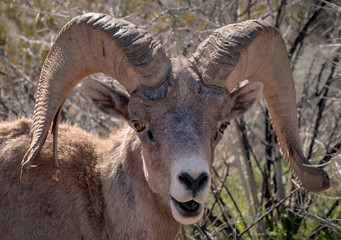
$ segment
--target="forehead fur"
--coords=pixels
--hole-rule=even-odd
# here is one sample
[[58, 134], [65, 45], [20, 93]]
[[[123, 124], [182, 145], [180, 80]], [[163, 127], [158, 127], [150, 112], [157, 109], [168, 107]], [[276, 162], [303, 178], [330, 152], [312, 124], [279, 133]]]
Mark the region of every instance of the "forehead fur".
[[194, 94], [206, 98], [212, 98], [218, 100], [224, 100], [228, 97], [228, 93], [227, 89], [215, 86], [206, 85], [199, 76], [193, 69], [190, 62], [185, 57], [179, 56], [181, 57], [173, 58], [171, 60], [171, 68], [168, 74], [166, 79], [158, 85], [152, 88], [148, 88], [141, 86], [136, 90], [132, 94], [133, 97], [141, 98], [141, 100], [145, 100], [147, 102], [152, 101], [152, 102], [163, 99], [170, 95], [176, 94], [179, 98], [181, 96], [185, 97]]

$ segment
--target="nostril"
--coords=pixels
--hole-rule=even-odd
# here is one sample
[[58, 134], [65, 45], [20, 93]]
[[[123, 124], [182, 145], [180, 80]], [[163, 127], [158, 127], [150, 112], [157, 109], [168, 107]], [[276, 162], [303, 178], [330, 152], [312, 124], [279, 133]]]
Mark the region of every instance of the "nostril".
[[178, 178], [180, 182], [184, 185], [185, 185], [186, 188], [191, 189], [192, 189], [194, 182], [193, 178], [188, 174], [187, 173], [183, 173], [181, 174], [180, 174]]
[[208, 181], [209, 177], [208, 178], [208, 174], [204, 173], [202, 173], [198, 178], [196, 182], [198, 183], [198, 189], [200, 189], [200, 188], [205, 186]]
[[192, 176], [187, 173], [181, 173], [178, 177], [180, 183], [185, 186], [187, 190], [191, 190], [192, 191], [194, 196], [195, 196], [197, 192], [201, 190], [206, 186], [209, 179], [209, 175], [206, 173], [201, 173], [198, 178], [194, 179], [193, 178]]

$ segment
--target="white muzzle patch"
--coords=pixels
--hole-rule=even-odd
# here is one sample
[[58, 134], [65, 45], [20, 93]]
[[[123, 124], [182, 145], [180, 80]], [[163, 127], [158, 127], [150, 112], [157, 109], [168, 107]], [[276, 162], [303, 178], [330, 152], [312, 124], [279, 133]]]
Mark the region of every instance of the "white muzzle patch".
[[182, 224], [194, 224], [202, 218], [204, 210], [204, 204], [207, 198], [210, 187], [211, 181], [208, 164], [199, 156], [186, 156], [175, 162], [171, 170], [170, 202], [173, 217]]

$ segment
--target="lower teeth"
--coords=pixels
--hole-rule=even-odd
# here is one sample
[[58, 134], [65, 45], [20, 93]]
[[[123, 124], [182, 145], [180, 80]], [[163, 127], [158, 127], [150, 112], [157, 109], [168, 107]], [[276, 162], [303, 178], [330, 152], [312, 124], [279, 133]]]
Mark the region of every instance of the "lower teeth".
[[194, 200], [190, 200], [192, 201], [186, 202], [185, 203], [179, 202], [179, 204], [180, 208], [184, 210], [184, 211], [188, 211], [188, 212], [192, 211], [196, 211], [199, 207], [200, 205], [196, 202]]

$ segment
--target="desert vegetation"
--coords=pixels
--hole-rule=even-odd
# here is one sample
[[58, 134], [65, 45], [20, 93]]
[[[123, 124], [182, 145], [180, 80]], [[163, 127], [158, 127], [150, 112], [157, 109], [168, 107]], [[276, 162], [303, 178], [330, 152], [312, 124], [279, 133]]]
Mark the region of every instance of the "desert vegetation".
[[[62, 26], [73, 17], [88, 12], [101, 12], [125, 19], [144, 28], [163, 43], [169, 56], [183, 55], [188, 56], [194, 51], [200, 42], [214, 30], [227, 24], [250, 19], [263, 19], [277, 27], [283, 35], [287, 48], [295, 81], [300, 132], [304, 152], [313, 164], [325, 168], [330, 178], [331, 188], [321, 193], [306, 192], [295, 183], [281, 154], [265, 107], [264, 100], [260, 100], [253, 109], [243, 117], [233, 122], [224, 135], [224, 139], [217, 148], [215, 162], [212, 171], [212, 188], [203, 219], [198, 224], [181, 227], [176, 239], [341, 239], [341, 233], [341, 88], [341, 3], [336, 0], [314, 0], [310, 1], [298, 0], [215, 0], [211, 1], [205, 0], [96, 0], [92, 1], [80, 0], [57, 1], [25, 0], [0, 0], [0, 121], [14, 120], [23, 116], [32, 117], [37, 85], [42, 64], [52, 43]], [[61, 116], [61, 121], [68, 121], [101, 136], [106, 136], [109, 129], [119, 127], [120, 121], [103, 114], [94, 107], [77, 86], [71, 96], [66, 100]], [[89, 77], [112, 85], [112, 79], [102, 73]]]

